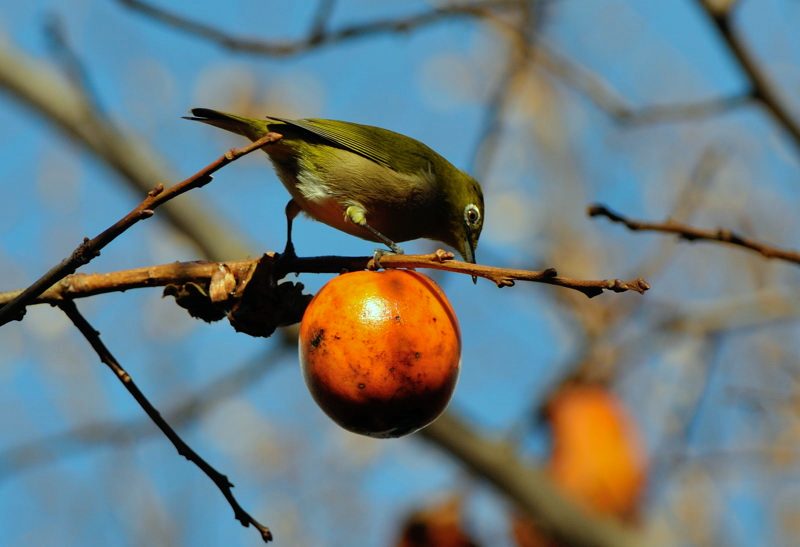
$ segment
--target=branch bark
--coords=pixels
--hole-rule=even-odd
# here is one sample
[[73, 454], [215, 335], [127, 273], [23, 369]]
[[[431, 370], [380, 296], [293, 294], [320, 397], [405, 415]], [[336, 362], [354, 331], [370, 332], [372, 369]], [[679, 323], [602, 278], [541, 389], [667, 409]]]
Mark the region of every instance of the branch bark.
[[[106, 273], [80, 273], [67, 276], [30, 300], [29, 304], [56, 304], [68, 300], [139, 288], [195, 283], [206, 285], [218, 278], [226, 287], [221, 297], [234, 293], [241, 294], [253, 271], [265, 259], [273, 268], [276, 281], [290, 273], [337, 273], [367, 269], [387, 268], [428, 268], [481, 277], [494, 282], [498, 287], [511, 286], [517, 280], [544, 283], [578, 291], [591, 298], [605, 291], [619, 292], [632, 291], [642, 294], [650, 287], [641, 277], [627, 282], [618, 279], [584, 280], [559, 276], [554, 269], [538, 271], [511, 269], [470, 263], [453, 260], [453, 254], [440, 250], [435, 253], [420, 255], [385, 255], [376, 262], [372, 257], [327, 256], [284, 259], [272, 252], [259, 259], [222, 262], [179, 262]], [[0, 292], [0, 313], [24, 292], [20, 290]], [[221, 271], [226, 275], [218, 277]], [[212, 299], [215, 292], [212, 287]]]

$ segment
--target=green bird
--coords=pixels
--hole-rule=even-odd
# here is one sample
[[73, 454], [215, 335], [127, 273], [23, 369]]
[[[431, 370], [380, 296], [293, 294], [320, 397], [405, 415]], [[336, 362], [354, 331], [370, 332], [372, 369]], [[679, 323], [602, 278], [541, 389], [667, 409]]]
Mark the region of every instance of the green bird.
[[289, 119], [273, 117], [254, 119], [204, 108], [195, 108], [187, 119], [206, 123], [244, 136], [254, 142], [270, 131], [284, 135], [281, 140], [263, 148], [291, 197], [286, 207], [287, 235], [285, 254], [295, 254], [291, 239], [292, 221], [301, 211], [313, 218], [340, 230], [364, 239], [383, 243], [396, 253], [403, 253], [397, 243], [422, 238], [440, 241], [456, 249], [466, 261], [475, 263], [475, 252], [483, 225], [484, 205], [481, 187], [475, 179], [457, 168], [429, 147], [414, 139], [386, 129], [342, 121], [319, 119]]

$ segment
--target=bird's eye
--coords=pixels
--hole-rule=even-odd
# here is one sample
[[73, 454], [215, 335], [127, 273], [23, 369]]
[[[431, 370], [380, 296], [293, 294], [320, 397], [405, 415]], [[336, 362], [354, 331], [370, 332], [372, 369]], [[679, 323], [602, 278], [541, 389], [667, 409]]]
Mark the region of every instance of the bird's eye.
[[480, 219], [480, 212], [477, 206], [473, 204], [470, 204], [465, 207], [464, 214], [464, 218], [468, 225], [475, 225], [479, 223]]

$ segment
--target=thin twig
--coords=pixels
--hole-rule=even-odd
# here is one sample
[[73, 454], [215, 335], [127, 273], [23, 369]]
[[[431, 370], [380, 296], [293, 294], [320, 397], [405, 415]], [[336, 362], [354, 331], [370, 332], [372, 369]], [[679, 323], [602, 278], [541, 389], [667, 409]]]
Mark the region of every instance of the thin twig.
[[743, 236], [731, 230], [722, 228], [712, 229], [701, 229], [670, 220], [661, 223], [629, 219], [601, 204], [594, 204], [589, 207], [587, 212], [590, 217], [603, 216], [614, 222], [622, 224], [631, 231], [652, 231], [675, 234], [680, 238], [690, 241], [709, 241], [727, 244], [747, 249], [758, 253], [767, 258], [774, 258], [800, 265], [800, 252], [792, 250], [779, 248], [767, 243]]
[[335, 6], [336, 0], [319, 0], [318, 6], [313, 18], [309, 31], [309, 40], [318, 39], [326, 34], [327, 28]]
[[87, 69], [82, 60], [73, 48], [68, 36], [63, 19], [57, 13], [52, 13], [45, 18], [44, 32], [53, 54], [61, 64], [66, 76], [87, 99], [87, 104], [96, 115], [105, 117], [105, 110]]
[[479, 134], [472, 152], [470, 170], [478, 179], [484, 179], [488, 173], [502, 137], [504, 126], [504, 119], [509, 103], [513, 100], [519, 78], [528, 67], [528, 63], [538, 30], [542, 25], [541, 14], [544, 10], [538, 2], [523, 0], [521, 4], [519, 22], [516, 26], [510, 29], [510, 37], [508, 41], [505, 64], [485, 107], [479, 129]]
[[241, 507], [232, 492], [233, 485], [226, 476], [209, 464], [190, 447], [181, 438], [163, 418], [159, 412], [139, 389], [130, 376], [104, 344], [100, 338], [99, 334], [82, 315], [73, 301], [64, 301], [59, 306], [83, 335], [95, 351], [102, 362], [107, 365], [121, 382], [126, 389], [158, 427], [172, 443], [180, 455], [193, 463], [207, 475], [221, 491], [233, 510], [235, 518], [245, 527], [252, 525], [258, 530], [264, 542], [271, 541], [272, 535], [268, 527], [260, 523]]
[[[447, 271], [485, 278], [495, 283], [498, 287], [513, 286], [516, 280], [538, 282], [576, 290], [591, 298], [605, 291], [621, 292], [632, 291], [642, 294], [650, 287], [642, 278], [624, 281], [618, 279], [590, 280], [575, 279], [561, 276], [552, 268], [540, 271], [503, 268], [457, 261], [452, 253], [439, 250], [433, 253], [418, 255], [383, 255], [377, 263], [370, 257], [326, 256], [282, 259], [279, 255], [273, 253], [266, 255], [266, 259], [272, 260], [276, 269], [275, 276], [279, 278], [289, 273], [332, 273], [382, 268], [427, 268]], [[221, 271], [232, 276], [237, 287], [246, 282], [261, 258], [237, 261], [217, 262], [198, 261], [192, 262], [179, 262], [106, 273], [80, 273], [67, 276], [28, 302], [28, 304], [58, 304], [62, 301], [139, 288], [190, 283], [207, 283]], [[18, 291], [0, 292], [0, 312], [24, 292]]]
[[775, 121], [784, 129], [797, 148], [800, 148], [800, 122], [792, 115], [790, 110], [782, 99], [773, 81], [769, 79], [766, 72], [733, 27], [731, 19], [739, 2], [729, 2], [721, 9], [716, 9], [709, 0], [697, 0], [700, 6], [717, 30], [720, 38], [727, 47], [730, 53], [737, 62], [749, 85], [751, 98], [762, 104]]
[[86, 238], [69, 256], [42, 276], [14, 299], [0, 309], [0, 326], [14, 319], [21, 319], [26, 305], [54, 284], [98, 256], [101, 249], [139, 221], [152, 216], [156, 208], [173, 198], [195, 188], [200, 188], [212, 180], [212, 174], [226, 165], [243, 156], [279, 140], [282, 136], [276, 133], [267, 133], [264, 137], [242, 148], [232, 149], [193, 175], [167, 189], [160, 184], [148, 193], [144, 200], [121, 219], [92, 239]]
[[323, 28], [315, 28], [305, 37], [295, 40], [264, 40], [239, 36], [225, 31], [209, 24], [194, 20], [177, 13], [152, 4], [144, 0], [118, 0], [119, 3], [148, 17], [182, 32], [190, 34], [232, 51], [275, 57], [284, 57], [307, 52], [324, 46], [384, 33], [403, 33], [419, 27], [458, 17], [480, 17], [493, 8], [515, 5], [517, 3], [509, 0], [488, 0], [466, 4], [457, 4], [441, 6], [408, 17], [383, 19], [343, 26], [335, 30], [328, 31]]
[[649, 124], [694, 121], [723, 114], [747, 104], [753, 98], [748, 94], [732, 94], [732, 95], [702, 99], [692, 102], [672, 104], [658, 104], [636, 108], [629, 108], [618, 111], [616, 119], [620, 123], [630, 125], [645, 125]]
[[[537, 282], [559, 286], [579, 291], [590, 298], [601, 294], [605, 291], [620, 292], [633, 291], [642, 294], [651, 287], [644, 279], [638, 278], [627, 281], [616, 279], [594, 280], [583, 280], [559, 276], [554, 268], [538, 271], [505, 268], [475, 264], [453, 260], [453, 254], [442, 250], [426, 255], [387, 255], [380, 259], [379, 266], [386, 268], [411, 268], [422, 267], [459, 273], [485, 278], [495, 283], [498, 287], [513, 286], [517, 280]], [[367, 267], [375, 266], [372, 259]]]
[[[383, 19], [344, 26], [330, 32], [319, 26], [319, 17], [326, 17], [324, 6], [318, 11], [311, 29], [307, 36], [296, 40], [272, 41], [239, 36], [154, 5], [144, 0], [117, 0], [123, 5], [163, 24], [214, 43], [231, 51], [271, 57], [285, 57], [304, 53], [325, 46], [382, 33], [401, 33], [456, 17], [486, 18], [507, 27], [508, 23], [493, 16], [495, 8], [513, 7], [520, 3], [500, 0], [440, 6], [428, 11], [401, 18]], [[738, 94], [678, 104], [649, 106], [638, 109], [629, 105], [598, 77], [573, 63], [542, 43], [530, 57], [566, 83], [578, 90], [620, 123], [635, 125], [692, 120], [717, 115], [739, 107], [754, 98], [751, 93]], [[511, 29], [516, 35], [519, 29]]]
[[641, 125], [672, 122], [693, 121], [722, 114], [744, 105], [753, 98], [750, 93], [741, 93], [681, 103], [645, 106], [637, 108], [631, 105], [624, 99], [607, 83], [595, 74], [577, 64], [545, 43], [540, 41], [533, 55], [533, 61], [567, 85], [580, 93], [597, 107], [604, 111], [616, 122], [627, 125]]
[[720, 350], [725, 337], [719, 333], [707, 333], [701, 340], [701, 347], [693, 354], [698, 357], [694, 360], [702, 375], [699, 387], [694, 381], [684, 389], [684, 397], [690, 400], [684, 406], [682, 414], [670, 430], [664, 431], [658, 441], [649, 466], [650, 486], [646, 494], [650, 500], [655, 500], [669, 484], [668, 480], [679, 470], [683, 461], [674, 457], [675, 448], [688, 450], [698, 423], [708, 403], [714, 378], [724, 364], [720, 356]]

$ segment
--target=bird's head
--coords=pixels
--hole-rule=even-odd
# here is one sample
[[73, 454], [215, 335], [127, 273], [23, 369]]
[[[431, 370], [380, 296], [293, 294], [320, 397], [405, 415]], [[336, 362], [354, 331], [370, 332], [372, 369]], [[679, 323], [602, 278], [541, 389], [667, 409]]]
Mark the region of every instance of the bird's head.
[[475, 263], [475, 253], [483, 226], [484, 218], [484, 203], [482, 190], [479, 183], [472, 177], [454, 168], [452, 173], [445, 180], [446, 193], [447, 221], [446, 231], [442, 240], [456, 249], [466, 262]]

